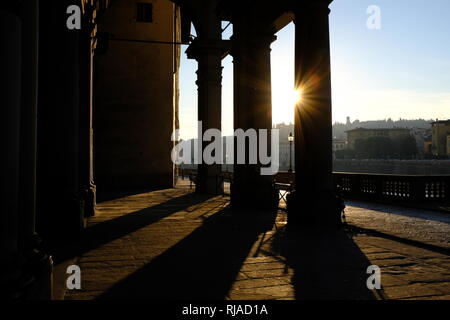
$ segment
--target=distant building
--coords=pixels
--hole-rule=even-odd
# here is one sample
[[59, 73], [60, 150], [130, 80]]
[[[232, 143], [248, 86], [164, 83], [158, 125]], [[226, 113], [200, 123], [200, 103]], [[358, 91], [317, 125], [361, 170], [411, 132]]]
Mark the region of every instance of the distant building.
[[429, 141], [425, 141], [424, 143], [423, 150], [424, 154], [428, 155], [432, 154], [432, 142], [431, 140]]
[[294, 158], [295, 150], [294, 144], [293, 142], [291, 147], [288, 141], [281, 140], [279, 144], [279, 161], [280, 171], [287, 171], [290, 167], [293, 171], [295, 168], [295, 162]]
[[431, 151], [434, 156], [443, 156], [450, 155], [449, 137], [450, 135], [450, 120], [445, 120], [441, 121], [436, 121], [431, 123], [432, 127], [432, 147]]
[[333, 139], [332, 144], [333, 152], [340, 151], [338, 150], [343, 150], [347, 148], [347, 141], [342, 139]]
[[350, 149], [354, 149], [355, 143], [358, 139], [365, 139], [373, 137], [385, 137], [389, 138], [394, 139], [402, 137], [407, 137], [411, 135], [410, 129], [404, 128], [384, 128], [380, 129], [380, 128], [373, 129], [359, 128], [354, 129], [346, 131], [347, 135], [348, 147]]
[[[288, 138], [291, 133], [294, 134], [294, 124], [290, 123], [288, 124], [282, 123], [277, 125], [276, 123], [275, 128], [279, 130], [279, 161], [280, 171], [287, 171], [290, 167], [290, 162], [292, 162], [292, 171], [295, 167], [294, 154], [295, 154], [294, 141], [292, 144], [292, 151], [291, 149]], [[289, 158], [292, 157], [292, 159]]]
[[332, 152], [333, 160], [337, 159], [336, 158], [336, 151], [344, 150], [347, 149], [347, 141], [342, 139], [338, 139], [334, 138], [332, 142]]
[[351, 125], [351, 121], [349, 116], [347, 116], [346, 121], [346, 125]]
[[450, 156], [450, 135], [447, 135], [447, 155]]
[[415, 138], [418, 152], [420, 154], [431, 154], [431, 138], [432, 136], [431, 129], [423, 128], [414, 128], [412, 129], [411, 130], [411, 135]]

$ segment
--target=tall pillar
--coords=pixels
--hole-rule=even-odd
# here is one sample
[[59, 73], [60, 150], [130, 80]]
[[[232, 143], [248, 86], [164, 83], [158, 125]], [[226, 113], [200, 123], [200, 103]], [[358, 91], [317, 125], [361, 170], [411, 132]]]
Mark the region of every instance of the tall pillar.
[[20, 264], [20, 260], [18, 244], [19, 169], [20, 106], [21, 84], [21, 48], [22, 24], [17, 10], [2, 7], [0, 11], [0, 38], [3, 44], [0, 49], [0, 84], [0, 89], [2, 105], [0, 109], [0, 147], [2, 151], [3, 164], [0, 168], [1, 172], [0, 186], [2, 191], [0, 195], [0, 262], [3, 271], [0, 277], [0, 285], [3, 290], [19, 279], [21, 274], [17, 270]]
[[23, 27], [22, 46], [23, 50], [22, 59], [22, 76], [21, 83], [22, 87], [21, 98], [21, 121], [20, 125], [21, 131], [21, 155], [20, 160], [21, 176], [19, 196], [21, 200], [20, 202], [21, 222], [20, 228], [21, 234], [22, 247], [29, 247], [35, 232], [36, 172], [36, 147], [37, 111], [38, 69], [38, 1], [29, 1], [24, 1], [22, 12]]
[[80, 191], [84, 200], [84, 217], [92, 216], [95, 214], [96, 198], [96, 187], [94, 182], [93, 161], [93, 68], [93, 41], [96, 31], [94, 18], [95, 12], [95, 8], [89, 4], [87, 4], [86, 14], [84, 18], [84, 24], [80, 36], [80, 85], [80, 178]]
[[33, 283], [23, 293], [24, 298], [39, 299], [52, 299], [52, 258], [40, 250], [41, 244], [41, 239], [36, 233], [36, 171], [37, 149], [38, 69], [39, 16], [39, 1], [33, 0], [24, 0], [21, 7], [23, 24], [22, 45], [22, 74], [21, 84], [22, 88], [21, 95], [20, 154], [19, 223], [19, 246], [27, 262], [22, 269], [25, 277], [32, 275]]
[[2, 57], [2, 88], [7, 90], [1, 95], [5, 98], [2, 110], [2, 131], [4, 126], [9, 131], [2, 134], [2, 147], [6, 162], [3, 170], [7, 170], [2, 176], [2, 183], [9, 184], [4, 188], [7, 198], [0, 201], [6, 204], [2, 211], [2, 235], [2, 259], [1, 263], [5, 271], [0, 278], [0, 282], [2, 289], [1, 295], [7, 297], [39, 299], [51, 299], [52, 258], [39, 250], [40, 240], [35, 232], [36, 166], [37, 91], [38, 87], [38, 45], [39, 1], [31, 0], [25, 0], [18, 4], [14, 5], [1, 11], [2, 30], [7, 33], [0, 35], [5, 46]]
[[[37, 133], [38, 145], [37, 186], [37, 230], [42, 237], [46, 246], [51, 250], [67, 241], [71, 241], [78, 236], [83, 226], [84, 208], [84, 198], [81, 186], [81, 164], [82, 128], [80, 120], [82, 109], [89, 108], [83, 102], [82, 88], [80, 88], [82, 70], [80, 58], [80, 34], [83, 30], [70, 30], [65, 27], [67, 15], [60, 15], [67, 7], [67, 1], [51, 0], [53, 1], [40, 1], [41, 16], [39, 29], [39, 107]], [[58, 46], [56, 51], [54, 39], [58, 39]], [[60, 207], [65, 207], [62, 213]]]
[[288, 220], [290, 224], [332, 224], [340, 224], [340, 202], [334, 193], [332, 171], [332, 112], [331, 89], [330, 60], [329, 27], [328, 17], [329, 13], [328, 7], [330, 0], [300, 2], [294, 9], [295, 19], [295, 87], [301, 91], [302, 98], [295, 107], [295, 178], [296, 182], [295, 191], [288, 198]]
[[[207, 41], [199, 40], [195, 40], [187, 50], [188, 58], [197, 60], [198, 64], [197, 77], [196, 83], [198, 87], [198, 121], [201, 121], [202, 127], [201, 135], [203, 136], [204, 132], [209, 129], [216, 129], [221, 130], [221, 94], [222, 70], [221, 61], [224, 55], [225, 49], [222, 40], [211, 40]], [[196, 185], [196, 192], [211, 194], [220, 194], [223, 190], [223, 184], [220, 180], [221, 164], [205, 164], [203, 158], [198, 166], [198, 173]], [[202, 137], [198, 137], [199, 141], [198, 149], [203, 153], [204, 148], [211, 142], [202, 142]], [[219, 146], [222, 146], [222, 142], [220, 142]]]
[[[245, 132], [250, 129], [255, 129], [257, 133], [262, 129], [266, 129], [268, 134], [266, 142], [269, 155], [270, 153], [270, 136], [272, 125], [271, 84], [270, 53], [270, 45], [276, 38], [270, 30], [266, 31], [262, 28], [258, 28], [244, 20], [234, 22], [234, 34], [232, 38], [232, 51], [234, 70], [234, 125], [235, 131], [241, 129]], [[273, 209], [276, 204], [277, 196], [273, 189], [272, 182], [273, 175], [261, 175], [261, 167], [266, 166], [261, 163], [259, 155], [260, 138], [259, 133], [255, 141], [245, 140], [245, 164], [237, 163], [238, 139], [235, 138], [234, 176], [231, 191], [231, 203], [234, 208], [265, 209]], [[252, 164], [249, 157], [249, 152], [252, 148], [251, 143], [256, 143], [256, 149], [258, 153], [256, 164]]]

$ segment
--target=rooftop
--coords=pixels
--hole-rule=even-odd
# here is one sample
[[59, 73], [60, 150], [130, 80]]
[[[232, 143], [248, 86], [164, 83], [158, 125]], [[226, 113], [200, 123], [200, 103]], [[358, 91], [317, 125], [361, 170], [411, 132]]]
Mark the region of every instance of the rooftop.
[[431, 123], [432, 125], [437, 124], [449, 124], [450, 126], [450, 119], [446, 120], [438, 120]]
[[399, 128], [395, 127], [393, 128], [357, 128], [345, 131], [346, 132], [363, 131], [385, 131], [402, 130], [409, 131], [412, 129], [408, 128]]

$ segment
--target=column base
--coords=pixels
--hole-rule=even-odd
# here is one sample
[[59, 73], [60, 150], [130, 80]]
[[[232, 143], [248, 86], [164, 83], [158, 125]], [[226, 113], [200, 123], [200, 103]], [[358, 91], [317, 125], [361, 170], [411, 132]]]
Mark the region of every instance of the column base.
[[37, 250], [33, 252], [33, 256], [29, 258], [28, 262], [24, 271], [27, 273], [32, 275], [33, 281], [23, 290], [21, 299], [22, 298], [30, 300], [52, 300], [53, 274], [53, 263], [52, 256], [46, 254]]
[[33, 250], [26, 254], [14, 257], [9, 261], [1, 261], [6, 268], [6, 272], [1, 278], [1, 284], [2, 290], [0, 297], [7, 299], [38, 300], [52, 300], [53, 270], [53, 262], [51, 256], [37, 250]]
[[95, 184], [91, 183], [84, 191], [83, 198], [84, 196], [84, 216], [85, 218], [93, 216], [95, 216], [96, 200], [96, 188]]
[[288, 226], [293, 227], [323, 227], [340, 228], [342, 224], [342, 214], [345, 207], [343, 200], [332, 191], [318, 191], [314, 192], [310, 191], [306, 192], [302, 191], [295, 191], [287, 196], [287, 208]]

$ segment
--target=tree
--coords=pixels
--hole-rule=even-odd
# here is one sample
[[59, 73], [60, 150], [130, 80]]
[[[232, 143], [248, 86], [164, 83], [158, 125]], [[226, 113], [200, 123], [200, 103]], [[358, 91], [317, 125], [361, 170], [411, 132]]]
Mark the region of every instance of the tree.
[[405, 158], [410, 159], [419, 153], [418, 152], [416, 141], [414, 137], [412, 136], [408, 136], [406, 137], [401, 137], [394, 140], [394, 144], [396, 152], [400, 158], [405, 159]]
[[385, 137], [370, 137], [365, 139], [357, 139], [355, 142], [355, 151], [358, 156], [362, 158], [375, 159], [384, 159], [392, 157], [394, 154], [394, 145], [392, 139]]
[[355, 153], [359, 158], [376, 159], [386, 159], [390, 158], [405, 159], [412, 159], [418, 152], [416, 142], [414, 137], [410, 136], [400, 137], [393, 139], [386, 137], [371, 137], [364, 139], [359, 139], [355, 141]]

